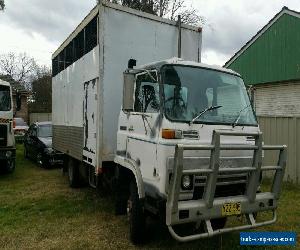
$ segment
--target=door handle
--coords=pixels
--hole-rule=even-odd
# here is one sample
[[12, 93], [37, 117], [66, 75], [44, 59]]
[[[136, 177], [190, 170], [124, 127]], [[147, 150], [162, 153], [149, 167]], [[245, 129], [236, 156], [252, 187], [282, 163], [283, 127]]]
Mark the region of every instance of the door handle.
[[128, 129], [128, 131], [134, 131], [133, 125], [132, 127], [131, 125]]

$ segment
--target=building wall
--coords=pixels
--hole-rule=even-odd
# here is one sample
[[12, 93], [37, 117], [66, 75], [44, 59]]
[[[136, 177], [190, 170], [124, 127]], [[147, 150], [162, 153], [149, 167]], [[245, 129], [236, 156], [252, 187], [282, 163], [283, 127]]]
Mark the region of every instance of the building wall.
[[28, 124], [29, 121], [28, 110], [27, 95], [22, 95], [21, 98], [21, 107], [20, 111], [16, 111], [16, 97], [17, 96], [13, 95], [13, 101], [14, 115], [15, 113], [14, 117], [20, 117], [24, 119]]
[[29, 116], [30, 124], [34, 123], [35, 122], [41, 122], [48, 121], [52, 121], [52, 113], [30, 113]]
[[[296, 183], [300, 183], [300, 157], [297, 152], [300, 150], [300, 80], [299, 82], [279, 83], [256, 85], [254, 92], [254, 104], [260, 127], [263, 133], [264, 143], [271, 145], [288, 145], [288, 150], [287, 163], [284, 180]], [[270, 152], [265, 152], [264, 165], [276, 165], [278, 158], [278, 153]]]
[[254, 95], [254, 103], [257, 116], [275, 116], [279, 117], [296, 116], [300, 116], [300, 80], [299, 82], [289, 83], [290, 82], [284, 83], [264, 84], [255, 86]]

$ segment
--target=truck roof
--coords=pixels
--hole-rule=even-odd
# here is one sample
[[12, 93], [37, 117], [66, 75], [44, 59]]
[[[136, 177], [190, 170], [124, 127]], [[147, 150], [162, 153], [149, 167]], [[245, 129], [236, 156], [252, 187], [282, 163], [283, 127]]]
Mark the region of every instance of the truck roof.
[[2, 80], [0, 78], [0, 85], [9, 86], [10, 86], [10, 83]]
[[210, 65], [202, 63], [200, 63], [192, 61], [188, 61], [180, 58], [174, 57], [169, 59], [155, 62], [148, 64], [142, 65], [135, 68], [136, 70], [143, 69], [154, 69], [152, 68], [160, 69], [163, 65], [167, 64], [180, 65], [198, 67], [205, 68], [219, 71], [240, 76], [240, 74], [230, 69], [225, 68], [215, 65]]
[[[98, 3], [80, 23], [75, 29], [65, 40], [57, 49], [52, 55], [52, 59], [54, 59], [66, 46], [72, 39], [76, 37], [76, 36], [88, 23], [94, 17], [98, 14], [101, 7], [105, 7], [113, 9], [117, 11], [120, 11], [129, 13], [133, 15], [148, 19], [155, 21], [159, 23], [165, 23], [176, 27], [177, 23], [178, 22], [144, 12], [118, 4], [112, 3], [108, 1], [104, 0], [103, 0]], [[202, 32], [202, 27], [200, 26], [195, 26], [182, 23], [181, 28], [191, 30], [197, 32]]]

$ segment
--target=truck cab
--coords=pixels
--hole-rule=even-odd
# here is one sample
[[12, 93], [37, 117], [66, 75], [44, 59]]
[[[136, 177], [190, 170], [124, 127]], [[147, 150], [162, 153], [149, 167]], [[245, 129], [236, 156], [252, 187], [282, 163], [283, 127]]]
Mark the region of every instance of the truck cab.
[[[124, 75], [123, 105], [119, 118], [115, 163], [120, 166], [119, 182], [122, 190], [120, 197], [127, 197], [127, 212], [130, 218], [131, 239], [135, 242], [141, 240], [145, 224], [144, 215], [146, 211], [163, 218], [172, 236], [179, 241], [188, 241], [212, 236], [221, 233], [267, 225], [275, 222], [277, 204], [286, 161], [286, 146], [263, 146], [262, 135], [245, 86], [241, 76], [232, 70], [184, 60], [177, 58], [171, 59], [133, 68], [131, 62]], [[258, 193], [263, 171], [276, 170], [272, 190], [267, 193]], [[182, 235], [176, 231], [176, 225], [192, 223], [197, 227], [201, 221], [204, 225], [204, 231], [188, 235]], [[262, 163], [264, 150], [279, 150], [279, 161], [272, 166], [264, 167]], [[230, 216], [246, 216], [248, 224], [239, 226], [225, 227], [226, 218]], [[273, 218], [263, 222], [256, 222], [256, 214], [263, 211], [273, 211]], [[124, 169], [129, 170], [131, 177]]]
[[15, 140], [13, 130], [13, 111], [12, 92], [11, 85], [7, 82], [0, 80], [0, 172], [10, 173], [14, 171], [15, 167], [15, 154], [16, 156]]

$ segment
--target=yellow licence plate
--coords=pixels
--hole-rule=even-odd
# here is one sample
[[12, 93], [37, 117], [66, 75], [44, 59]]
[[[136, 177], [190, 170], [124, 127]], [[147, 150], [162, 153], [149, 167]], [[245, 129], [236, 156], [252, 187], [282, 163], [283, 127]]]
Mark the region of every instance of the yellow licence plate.
[[227, 203], [223, 204], [222, 209], [222, 216], [238, 215], [241, 214], [241, 203], [239, 202], [235, 203]]

